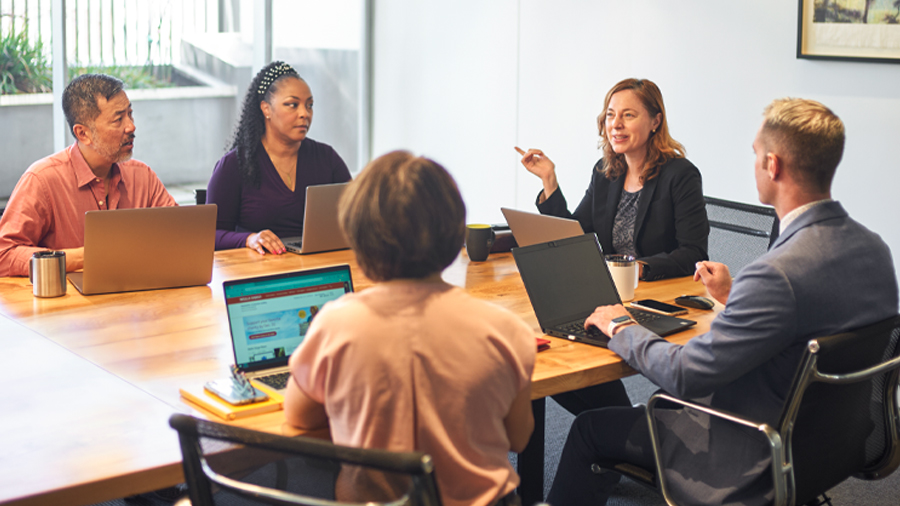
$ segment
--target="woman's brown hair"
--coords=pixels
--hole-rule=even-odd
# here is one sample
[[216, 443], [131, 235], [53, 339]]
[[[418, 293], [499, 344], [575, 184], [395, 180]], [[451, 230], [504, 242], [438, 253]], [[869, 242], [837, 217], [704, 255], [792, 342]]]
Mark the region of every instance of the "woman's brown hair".
[[357, 262], [367, 277], [377, 282], [403, 278], [424, 278], [441, 271], [452, 263], [460, 252], [464, 241], [466, 209], [455, 181], [441, 165], [425, 157], [416, 157], [405, 151], [394, 151], [372, 161], [346, 189], [339, 203], [339, 220], [341, 227], [357, 257]]
[[647, 155], [644, 165], [640, 171], [640, 179], [642, 184], [658, 175], [661, 166], [671, 159], [685, 157], [685, 148], [671, 137], [668, 130], [667, 117], [661, 92], [655, 83], [649, 80], [629, 78], [621, 81], [612, 87], [606, 95], [602, 112], [597, 119], [600, 138], [600, 147], [603, 151], [603, 166], [601, 171], [607, 179], [613, 180], [626, 173], [628, 168], [624, 155], [616, 154], [608, 140], [605, 124], [606, 112], [612, 97], [615, 93], [625, 90], [632, 90], [641, 101], [651, 117], [661, 114], [661, 121], [655, 132], [650, 135], [647, 144]]

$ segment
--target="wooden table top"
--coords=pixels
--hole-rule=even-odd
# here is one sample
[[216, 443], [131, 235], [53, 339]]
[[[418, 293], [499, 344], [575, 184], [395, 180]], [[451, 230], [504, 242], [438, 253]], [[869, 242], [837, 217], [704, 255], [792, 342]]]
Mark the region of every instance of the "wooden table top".
[[[221, 283], [226, 280], [343, 263], [350, 263], [355, 289], [361, 291], [372, 284], [358, 268], [350, 250], [302, 256], [290, 254], [262, 257], [247, 249], [216, 252], [212, 282], [207, 286], [128, 293], [83, 296], [70, 285], [64, 297], [45, 299], [33, 297], [27, 278], [0, 278], [0, 313], [12, 321], [1, 319], [4, 348], [16, 363], [14, 368], [0, 368], [7, 384], [21, 384], [20, 377], [36, 378], [37, 387], [2, 394], [7, 406], [24, 405], [0, 421], [5, 440], [11, 434], [22, 434], [0, 465], [0, 503], [22, 499], [22, 504], [58, 504], [63, 496], [68, 504], [87, 504], [163, 487], [181, 481], [180, 458], [176, 434], [167, 426], [167, 416], [176, 411], [198, 414], [180, 400], [178, 389], [226, 375], [233, 360]], [[609, 350], [551, 337], [551, 348], [538, 354], [533, 381], [534, 399], [627, 376], [635, 373]], [[531, 325], [537, 336], [542, 334], [510, 253], [492, 254], [486, 262], [470, 262], [464, 253], [444, 272], [444, 279], [478, 297], [509, 309]], [[683, 278], [639, 284], [635, 297], [671, 302], [676, 296], [687, 293], [709, 296], [702, 284]], [[239, 425], [274, 432], [289, 433], [281, 411], [240, 420]], [[684, 342], [706, 329], [717, 311], [691, 310], [686, 317], [699, 321], [696, 327], [670, 337], [672, 342]], [[59, 363], [46, 378], [20, 369], [46, 363], [48, 356]]]

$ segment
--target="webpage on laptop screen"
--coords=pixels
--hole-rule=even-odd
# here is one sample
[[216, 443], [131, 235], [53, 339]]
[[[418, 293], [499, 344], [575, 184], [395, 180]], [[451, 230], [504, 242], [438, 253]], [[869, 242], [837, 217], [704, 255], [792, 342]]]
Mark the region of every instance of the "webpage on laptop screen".
[[285, 357], [291, 354], [303, 340], [313, 319], [320, 308], [327, 302], [338, 298], [350, 289], [349, 274], [341, 272], [333, 272], [311, 277], [281, 278], [226, 287], [226, 301], [237, 364], [242, 367]]

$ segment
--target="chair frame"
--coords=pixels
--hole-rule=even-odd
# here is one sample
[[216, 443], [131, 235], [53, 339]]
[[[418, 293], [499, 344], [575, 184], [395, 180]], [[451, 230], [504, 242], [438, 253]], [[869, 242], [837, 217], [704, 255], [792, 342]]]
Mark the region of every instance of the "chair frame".
[[656, 469], [656, 480], [665, 501], [670, 505], [676, 505], [666, 482], [657, 429], [657, 423], [653, 413], [656, 402], [663, 401], [678, 404], [736, 424], [756, 429], [766, 437], [772, 456], [772, 473], [775, 495], [773, 505], [778, 506], [795, 505], [796, 491], [792, 450], [793, 429], [799, 413], [804, 395], [809, 386], [816, 382], [844, 385], [868, 380], [878, 375], [890, 372], [884, 384], [883, 410], [885, 421], [885, 429], [890, 438], [883, 457], [876, 465], [859, 473], [857, 477], [868, 480], [883, 478], [900, 466], [900, 446], [898, 442], [898, 378], [900, 371], [900, 342], [891, 353], [894, 358], [862, 370], [843, 374], [823, 374], [818, 369], [818, 359], [821, 352], [839, 343], [863, 334], [890, 332], [900, 327], [900, 315], [852, 332], [810, 340], [802, 358], [792, 390], [789, 394], [778, 430], [768, 424], [756, 422], [725, 411], [685, 401], [663, 393], [656, 393], [648, 400], [647, 415]]
[[412, 478], [412, 485], [408, 493], [394, 501], [383, 503], [358, 503], [358, 506], [441, 506], [440, 496], [434, 476], [434, 463], [429, 455], [419, 452], [392, 452], [387, 450], [355, 448], [336, 445], [330, 442], [301, 436], [292, 438], [199, 419], [184, 414], [173, 414], [168, 422], [178, 433], [183, 459], [183, 468], [191, 502], [195, 506], [214, 504], [210, 482], [244, 496], [260, 499], [275, 504], [297, 504], [313, 506], [346, 506], [350, 503], [317, 498], [242, 482], [218, 473], [211, 468], [200, 447], [200, 437], [206, 437], [245, 446], [260, 448], [294, 455], [320, 458], [392, 472], [407, 474]]

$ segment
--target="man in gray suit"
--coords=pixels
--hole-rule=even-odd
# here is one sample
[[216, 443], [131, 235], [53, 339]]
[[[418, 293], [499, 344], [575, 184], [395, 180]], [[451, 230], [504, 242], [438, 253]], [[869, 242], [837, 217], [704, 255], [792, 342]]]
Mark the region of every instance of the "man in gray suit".
[[[612, 336], [608, 347], [641, 373], [670, 394], [774, 425], [778, 422], [786, 396], [807, 340], [864, 326], [894, 316], [898, 309], [898, 289], [890, 250], [880, 237], [851, 219], [839, 203], [830, 199], [831, 182], [843, 152], [844, 128], [841, 120], [823, 105], [810, 100], [786, 99], [775, 101], [766, 108], [763, 122], [754, 142], [756, 183], [761, 203], [773, 205], [780, 220], [781, 233], [768, 252], [739, 272], [733, 282], [726, 266], [712, 262], [698, 262], [695, 276], [725, 308], [713, 321], [709, 332], [681, 345], [671, 344], [633, 322], [621, 305], [600, 307], [585, 321]], [[666, 411], [660, 421], [669, 483], [676, 497], [691, 497], [691, 504], [768, 504], [773, 497], [768, 447], [754, 432], [707, 416], [681, 410]], [[596, 466], [627, 462], [655, 471], [644, 407], [606, 408], [582, 413], [572, 426], [548, 501], [557, 505], [604, 504], [618, 476], [596, 473]]]

